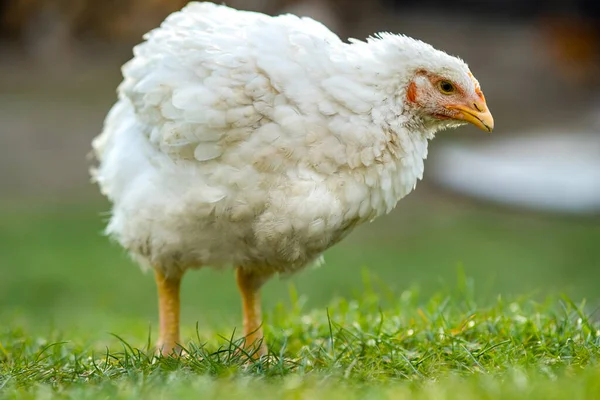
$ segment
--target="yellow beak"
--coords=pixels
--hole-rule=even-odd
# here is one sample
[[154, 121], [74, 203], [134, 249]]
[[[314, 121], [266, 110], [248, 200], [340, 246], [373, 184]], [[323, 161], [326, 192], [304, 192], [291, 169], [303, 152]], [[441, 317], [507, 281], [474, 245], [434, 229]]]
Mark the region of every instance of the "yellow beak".
[[457, 115], [452, 118], [470, 123], [483, 130], [488, 132], [492, 132], [494, 125], [494, 121], [493, 117], [484, 101], [476, 101], [470, 106], [463, 105], [449, 106], [446, 108], [458, 111]]

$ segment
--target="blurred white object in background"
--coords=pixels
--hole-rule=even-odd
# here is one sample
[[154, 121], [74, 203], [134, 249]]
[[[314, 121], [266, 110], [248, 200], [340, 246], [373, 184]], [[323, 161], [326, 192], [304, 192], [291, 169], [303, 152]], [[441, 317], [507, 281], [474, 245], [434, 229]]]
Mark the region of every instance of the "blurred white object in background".
[[430, 171], [433, 179], [446, 188], [468, 195], [505, 204], [539, 210], [574, 213], [600, 213], [600, 131], [593, 133], [559, 131], [517, 135], [504, 139], [497, 139], [486, 145], [449, 145], [441, 147], [431, 159]]

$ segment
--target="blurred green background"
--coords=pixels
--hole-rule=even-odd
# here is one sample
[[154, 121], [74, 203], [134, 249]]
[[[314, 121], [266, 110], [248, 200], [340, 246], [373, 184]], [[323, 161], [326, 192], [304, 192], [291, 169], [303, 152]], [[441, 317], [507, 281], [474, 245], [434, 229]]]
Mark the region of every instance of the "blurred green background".
[[[352, 292], [363, 288], [363, 269], [398, 293], [409, 288], [417, 290], [424, 296], [453, 287], [461, 272], [474, 279], [477, 297], [489, 299], [500, 295], [532, 295], [540, 299], [563, 292], [578, 300], [586, 297], [595, 305], [600, 298], [597, 286], [600, 261], [598, 220], [526, 214], [491, 207], [444, 195], [431, 188], [421, 187], [415, 195], [406, 199], [392, 215], [363, 227], [326, 254], [326, 264], [320, 268], [307, 270], [291, 278], [275, 279], [265, 286], [263, 301], [267, 312], [280, 302], [289, 304], [291, 284], [307, 301], [306, 307], [323, 307], [335, 296], [351, 296]], [[136, 343], [144, 339], [149, 326], [156, 327], [155, 289], [152, 274], [142, 274], [122, 250], [102, 236], [104, 203], [94, 202], [90, 204], [42, 206], [23, 204], [4, 207], [0, 213], [0, 262], [3, 268], [0, 284], [0, 320], [25, 326], [34, 331], [55, 327], [106, 339], [108, 332], [124, 335]], [[191, 336], [198, 321], [201, 332], [219, 327], [226, 336], [239, 322], [239, 298], [231, 271], [202, 270], [189, 272], [184, 279], [182, 298], [184, 332]]]
[[[114, 100], [120, 65], [129, 58], [131, 45], [138, 41], [142, 32], [156, 25], [176, 4], [130, 1], [129, 14], [137, 7], [157, 7], [123, 32], [123, 26], [94, 28], [93, 1], [16, 1], [3, 4], [0, 50], [0, 324], [25, 327], [35, 332], [54, 327], [104, 339], [109, 331], [141, 343], [149, 326], [156, 327], [156, 299], [152, 274], [142, 274], [123, 251], [101, 234], [110, 208], [88, 180], [90, 140], [101, 131], [102, 119]], [[596, 215], [571, 216], [520, 210], [467, 199], [436, 187], [426, 175], [425, 181], [388, 216], [361, 228], [326, 254], [326, 265], [289, 278], [275, 279], [265, 286], [263, 301], [267, 312], [279, 302], [289, 302], [290, 284], [306, 299], [308, 307], [324, 307], [334, 296], [347, 296], [363, 287], [363, 269], [396, 291], [415, 288], [424, 296], [453, 285], [461, 272], [474, 279], [477, 296], [487, 299], [499, 296], [532, 295], [540, 298], [563, 292], [577, 300], [587, 298], [593, 308], [600, 301], [600, 218]], [[496, 120], [497, 131], [490, 137], [468, 128], [445, 134], [432, 143], [431, 159], [445, 143], [491, 142], [532, 129], [543, 132], [547, 127], [591, 128], [587, 117], [600, 109], [590, 109], [597, 88], [585, 54], [563, 55], [561, 41], [568, 41], [567, 48], [596, 40], [594, 34], [578, 32], [583, 24], [575, 14], [557, 25], [550, 8], [519, 19], [499, 11], [493, 16], [484, 10], [456, 14], [456, 6], [440, 2], [434, 7], [417, 8], [413, 2], [382, 2], [365, 10], [364, 2], [348, 17], [334, 0], [305, 2], [334, 10], [328, 14], [313, 8], [312, 15], [327, 20], [346, 36], [362, 37], [374, 31], [389, 30], [413, 35], [466, 59], [481, 82]], [[190, 336], [197, 321], [201, 330], [218, 327], [226, 336], [239, 321], [239, 302], [232, 271], [201, 270], [188, 273], [184, 280], [182, 306], [184, 330]], [[271, 9], [265, 11], [276, 12], [295, 5], [290, 1]], [[83, 22], [76, 10], [86, 4]]]

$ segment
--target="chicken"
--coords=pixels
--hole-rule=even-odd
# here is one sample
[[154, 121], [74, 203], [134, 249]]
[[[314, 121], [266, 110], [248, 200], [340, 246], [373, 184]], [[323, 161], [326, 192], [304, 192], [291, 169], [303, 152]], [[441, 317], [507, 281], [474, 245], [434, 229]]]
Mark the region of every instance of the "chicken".
[[164, 354], [179, 353], [179, 292], [182, 275], [189, 269], [234, 267], [242, 301], [244, 346], [255, 354], [267, 354], [263, 336], [259, 288], [275, 274], [291, 274], [320, 259], [323, 252], [349, 234], [357, 226], [387, 213], [415, 187], [423, 172], [429, 141], [437, 131], [469, 123], [490, 132], [494, 123], [479, 85], [464, 62], [426, 44], [404, 36], [383, 33], [364, 41], [345, 43], [316, 20], [288, 15], [273, 17], [207, 3], [191, 3], [181, 11], [172, 14], [134, 50], [134, 57], [123, 66], [124, 79], [118, 90], [119, 99], [108, 114], [103, 131], [92, 143], [99, 164], [92, 172], [103, 193], [112, 201], [112, 216], [105, 232], [117, 240], [143, 268], [154, 270], [158, 290], [160, 333], [157, 349]]

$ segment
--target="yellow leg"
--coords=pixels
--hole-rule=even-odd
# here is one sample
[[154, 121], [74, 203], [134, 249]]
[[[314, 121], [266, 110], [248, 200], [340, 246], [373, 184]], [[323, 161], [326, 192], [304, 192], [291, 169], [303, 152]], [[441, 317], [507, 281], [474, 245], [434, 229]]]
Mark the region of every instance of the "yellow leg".
[[242, 301], [244, 337], [245, 336], [244, 348], [252, 351], [259, 345], [257, 355], [267, 355], [268, 351], [263, 335], [262, 322], [262, 313], [260, 295], [260, 288], [270, 275], [252, 273], [244, 270], [241, 268], [237, 268], [236, 273], [236, 278]]
[[180, 342], [180, 323], [179, 319], [180, 313], [180, 290], [181, 276], [168, 277], [156, 269], [155, 276], [158, 291], [159, 309], [159, 320], [160, 328], [159, 339], [157, 345], [157, 350], [164, 355], [171, 355], [174, 351], [177, 355], [181, 353]]

